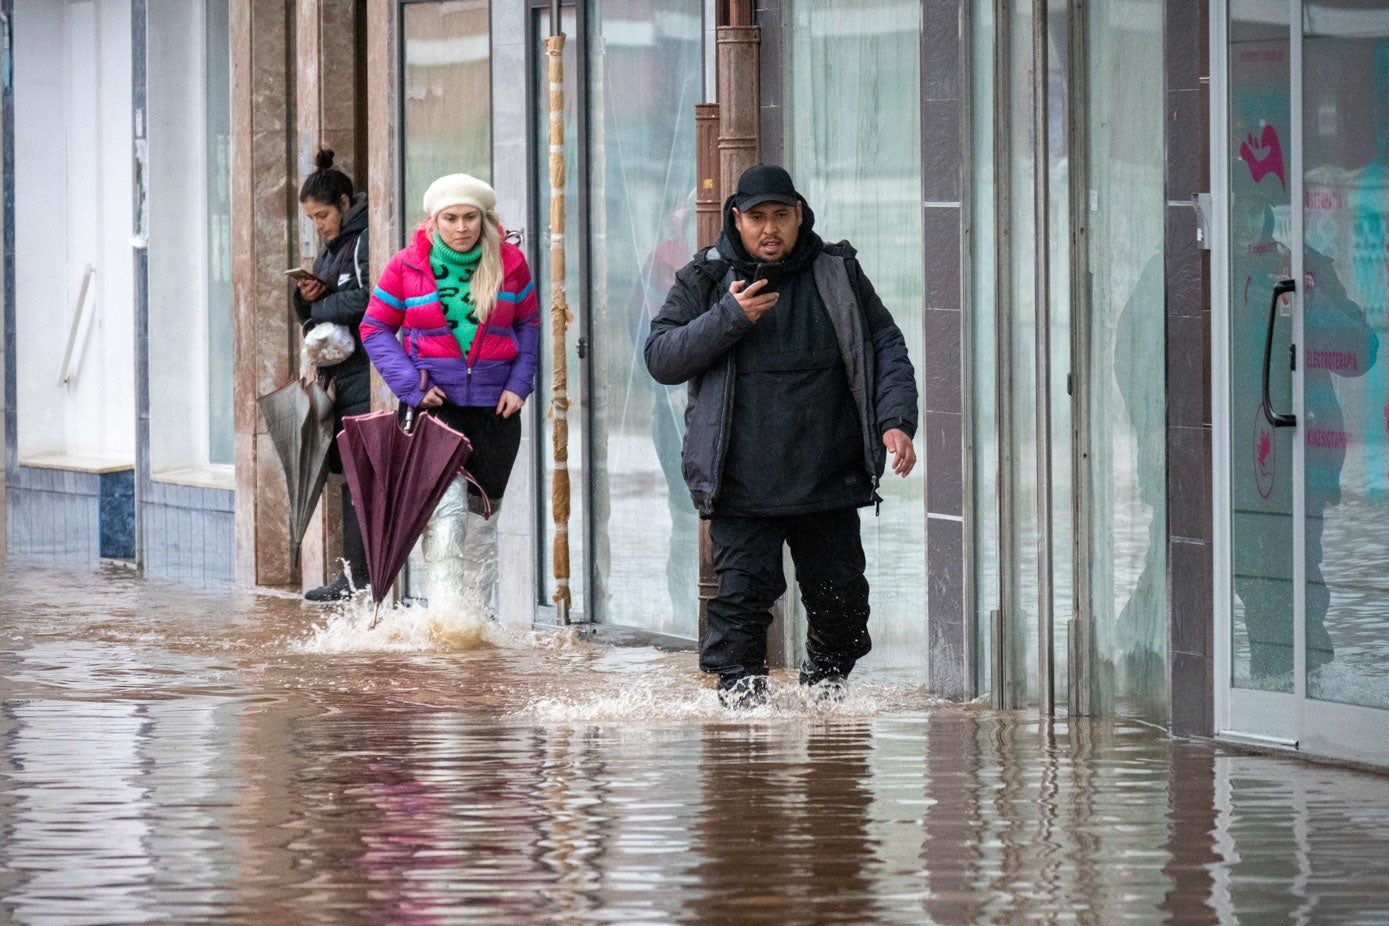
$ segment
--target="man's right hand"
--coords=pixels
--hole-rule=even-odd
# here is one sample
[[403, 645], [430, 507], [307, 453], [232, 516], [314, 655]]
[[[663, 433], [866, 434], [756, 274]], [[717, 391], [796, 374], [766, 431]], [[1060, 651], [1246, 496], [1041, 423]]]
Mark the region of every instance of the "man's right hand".
[[779, 298], [779, 294], [762, 292], [768, 284], [767, 279], [753, 281], [750, 286], [745, 280], [735, 280], [731, 285], [729, 290], [749, 320], [755, 322], [766, 312], [775, 306]]
[[325, 294], [326, 288], [322, 281], [316, 280], [302, 280], [298, 281], [297, 286], [301, 296], [307, 302], [312, 303], [317, 301]]
[[423, 408], [430, 408], [442, 405], [445, 400], [445, 396], [442, 390], [438, 386], [434, 386], [426, 393], [420, 401], [418, 407]]

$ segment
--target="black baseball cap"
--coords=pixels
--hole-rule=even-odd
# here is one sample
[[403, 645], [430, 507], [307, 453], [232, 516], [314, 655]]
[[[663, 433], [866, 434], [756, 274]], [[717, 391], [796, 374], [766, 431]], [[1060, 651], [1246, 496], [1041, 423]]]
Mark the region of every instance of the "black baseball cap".
[[734, 207], [742, 212], [764, 202], [776, 202], [788, 205], [795, 205], [800, 198], [787, 171], [783, 167], [772, 165], [758, 165], [745, 170], [740, 177], [734, 197]]

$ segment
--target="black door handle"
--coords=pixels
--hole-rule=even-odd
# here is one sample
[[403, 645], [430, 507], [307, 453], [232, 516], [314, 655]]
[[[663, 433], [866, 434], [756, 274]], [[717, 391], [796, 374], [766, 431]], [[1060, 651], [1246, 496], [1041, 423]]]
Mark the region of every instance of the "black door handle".
[[1274, 287], [1271, 300], [1267, 327], [1262, 379], [1263, 412], [1272, 427], [1296, 427], [1297, 421], [1295, 414], [1277, 414], [1272, 409], [1269, 382], [1274, 326], [1276, 318], [1277, 303], [1280, 297], [1295, 291], [1295, 280], [1282, 280]]

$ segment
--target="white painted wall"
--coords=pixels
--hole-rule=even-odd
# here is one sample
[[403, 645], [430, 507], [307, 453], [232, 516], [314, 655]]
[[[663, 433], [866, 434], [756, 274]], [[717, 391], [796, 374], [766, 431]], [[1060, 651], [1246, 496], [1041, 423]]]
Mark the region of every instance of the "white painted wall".
[[[50, 454], [71, 454], [133, 463], [135, 438], [131, 145], [131, 20], [128, 0], [28, 0], [15, 6], [16, 293], [19, 450], [21, 459]], [[68, 384], [59, 386], [59, 371], [85, 264], [97, 268], [72, 362], [75, 373]]]
[[148, 139], [150, 418], [150, 462], [153, 475], [207, 465], [209, 437], [206, 193], [207, 180], [204, 46], [205, 6], [201, 0], [148, 0]]

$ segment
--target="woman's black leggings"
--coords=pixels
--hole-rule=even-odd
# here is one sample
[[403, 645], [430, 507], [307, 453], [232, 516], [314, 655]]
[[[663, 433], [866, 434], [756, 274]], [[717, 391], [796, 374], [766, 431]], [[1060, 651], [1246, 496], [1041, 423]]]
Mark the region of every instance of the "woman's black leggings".
[[[440, 406], [422, 411], [435, 415], [444, 423], [465, 435], [472, 444], [472, 452], [465, 464], [465, 468], [482, 487], [494, 507], [500, 502], [507, 486], [519, 448], [522, 433], [521, 412], [514, 413], [508, 418], [503, 418], [490, 406], [459, 406], [446, 402]], [[476, 495], [476, 487], [470, 486], [470, 495]]]

